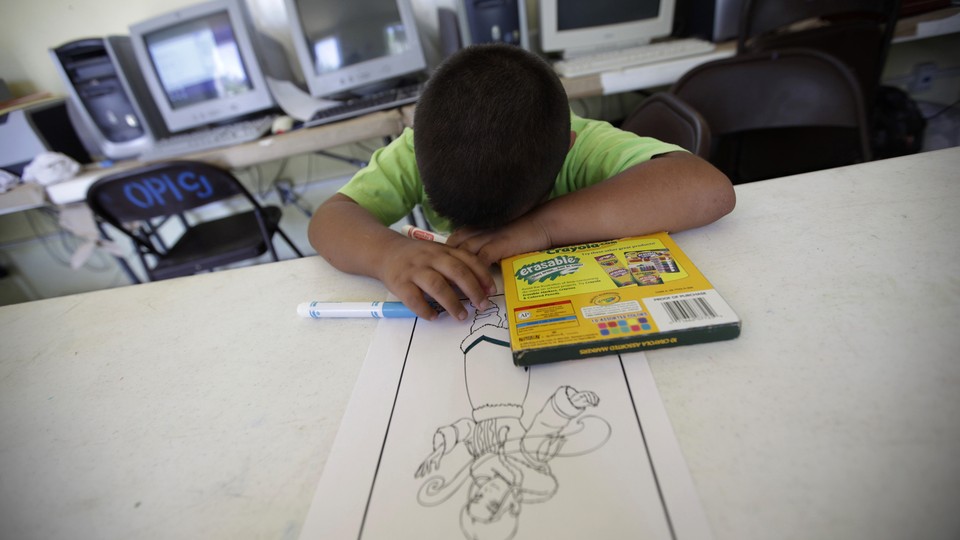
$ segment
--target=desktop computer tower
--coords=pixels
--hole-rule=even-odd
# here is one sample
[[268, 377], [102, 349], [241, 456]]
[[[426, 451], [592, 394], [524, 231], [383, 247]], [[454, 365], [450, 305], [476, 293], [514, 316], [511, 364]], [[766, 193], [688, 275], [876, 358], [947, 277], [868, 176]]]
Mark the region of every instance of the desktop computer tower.
[[460, 0], [457, 5], [460, 24], [460, 36], [463, 46], [479, 43], [501, 42], [516, 45], [529, 50], [528, 29], [526, 15], [525, 0]]
[[743, 0], [677, 0], [674, 18], [674, 30], [673, 35], [677, 37], [696, 37], [717, 43], [735, 39], [738, 35]]
[[133, 56], [129, 38], [125, 36], [111, 36], [106, 38], [83, 39], [67, 43], [51, 50], [51, 56], [65, 84], [71, 105], [72, 118], [77, 123], [76, 130], [87, 138], [85, 142], [92, 152], [111, 159], [134, 158], [152, 146], [162, 127], [149, 107], [152, 103], [147, 95]]

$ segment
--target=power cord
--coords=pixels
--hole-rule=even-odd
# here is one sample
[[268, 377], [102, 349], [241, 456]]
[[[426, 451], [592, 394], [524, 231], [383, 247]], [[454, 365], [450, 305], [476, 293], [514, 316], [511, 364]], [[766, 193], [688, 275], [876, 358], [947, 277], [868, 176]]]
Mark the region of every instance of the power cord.
[[303, 202], [299, 194], [294, 190], [294, 186], [292, 180], [285, 178], [275, 180], [274, 187], [283, 205], [292, 205], [301, 211], [306, 217], [310, 218], [313, 214], [310, 210]]

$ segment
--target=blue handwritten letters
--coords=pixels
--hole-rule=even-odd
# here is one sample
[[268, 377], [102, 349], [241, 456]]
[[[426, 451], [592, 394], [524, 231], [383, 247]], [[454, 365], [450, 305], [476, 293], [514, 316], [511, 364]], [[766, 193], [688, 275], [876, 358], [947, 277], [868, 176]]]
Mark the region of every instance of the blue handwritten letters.
[[211, 197], [213, 193], [213, 188], [206, 177], [190, 171], [185, 171], [178, 174], [175, 179], [165, 173], [155, 177], [145, 177], [126, 183], [123, 188], [123, 192], [127, 200], [132, 204], [145, 209], [155, 206], [166, 206], [169, 200], [184, 201], [186, 197], [191, 196], [203, 199]]

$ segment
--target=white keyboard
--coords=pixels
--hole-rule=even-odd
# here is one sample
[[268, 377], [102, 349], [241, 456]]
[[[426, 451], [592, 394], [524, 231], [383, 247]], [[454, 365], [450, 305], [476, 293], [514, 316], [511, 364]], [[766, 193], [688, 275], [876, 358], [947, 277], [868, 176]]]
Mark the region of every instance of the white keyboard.
[[662, 62], [674, 59], [709, 53], [715, 49], [716, 45], [708, 41], [692, 38], [681, 39], [659, 42], [641, 46], [561, 60], [554, 63], [554, 69], [560, 75], [566, 77], [574, 77], [610, 71], [616, 71], [640, 65]]
[[275, 116], [267, 116], [175, 135], [155, 141], [153, 147], [147, 150], [137, 158], [141, 161], [155, 161], [253, 141], [270, 132]]

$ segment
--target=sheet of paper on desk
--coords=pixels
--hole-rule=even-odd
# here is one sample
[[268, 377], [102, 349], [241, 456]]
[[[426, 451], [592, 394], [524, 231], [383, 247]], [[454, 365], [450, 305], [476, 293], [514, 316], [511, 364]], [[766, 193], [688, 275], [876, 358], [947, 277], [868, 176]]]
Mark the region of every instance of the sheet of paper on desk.
[[472, 321], [401, 319], [381, 320], [300, 535], [302, 539], [325, 539], [593, 538], [695, 539], [712, 537], [643, 353], [540, 365], [525, 369], [513, 366], [502, 309], [503, 296], [494, 296], [492, 307], [479, 313], [471, 307]]
[[314, 98], [288, 81], [279, 80], [271, 77], [266, 77], [267, 85], [281, 109], [289, 116], [300, 121], [308, 121], [316, 111], [338, 105], [337, 101], [318, 99]]

